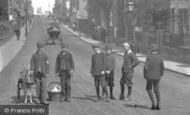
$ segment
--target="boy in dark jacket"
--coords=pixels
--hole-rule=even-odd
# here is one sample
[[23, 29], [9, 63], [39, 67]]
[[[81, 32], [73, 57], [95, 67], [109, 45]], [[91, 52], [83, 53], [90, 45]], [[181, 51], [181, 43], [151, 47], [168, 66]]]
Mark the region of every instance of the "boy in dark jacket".
[[36, 53], [33, 54], [30, 61], [30, 69], [33, 74], [34, 72], [34, 75], [36, 83], [36, 91], [38, 99], [35, 101], [37, 101], [36, 103], [46, 104], [50, 104], [47, 101], [47, 93], [46, 84], [47, 78], [49, 75], [49, 71], [50, 65], [48, 57], [42, 50], [42, 48], [46, 45], [42, 42], [38, 42], [37, 45], [37, 49]]
[[[146, 89], [151, 100], [152, 104], [152, 109], [155, 110], [155, 109], [160, 110], [161, 106], [160, 108], [160, 97], [159, 84], [160, 80], [164, 73], [164, 65], [163, 60], [160, 55], [159, 55], [157, 50], [158, 50], [157, 46], [155, 45], [150, 46], [152, 47], [152, 52], [147, 58], [145, 63], [144, 72], [144, 76], [147, 81]], [[154, 88], [154, 92], [156, 96], [157, 103], [155, 106], [155, 103], [152, 92], [152, 87]]]
[[[72, 55], [68, 50], [68, 45], [64, 43], [61, 44], [62, 51], [57, 55], [56, 62], [55, 73], [56, 71], [57, 76], [61, 77], [60, 78], [62, 89], [62, 95], [60, 100], [61, 102], [66, 101], [70, 102], [71, 100], [71, 78], [74, 71], [74, 63]], [[65, 99], [63, 98], [65, 95]]]
[[115, 64], [115, 57], [111, 54], [112, 52], [112, 47], [107, 45], [106, 47], [105, 45], [105, 65], [106, 73], [105, 71], [107, 85], [109, 86], [110, 90], [110, 99], [114, 100], [115, 98], [113, 95], [114, 80], [114, 76]]
[[101, 51], [99, 46], [93, 46], [93, 51], [94, 49], [95, 55], [94, 53], [92, 57], [91, 70], [91, 74], [93, 78], [94, 76], [94, 80], [96, 89], [97, 97], [97, 101], [99, 101], [101, 99], [100, 94], [100, 84], [102, 88], [106, 95], [106, 101], [108, 101], [108, 97], [107, 86], [105, 79], [105, 57], [103, 53]]
[[134, 74], [134, 69], [139, 63], [139, 61], [135, 55], [132, 51], [129, 44], [127, 43], [125, 43], [123, 44], [125, 52], [124, 55], [124, 60], [122, 70], [122, 77], [120, 81], [121, 90], [120, 99], [121, 100], [125, 99], [124, 93], [125, 89], [125, 86], [124, 85], [126, 84], [128, 88], [127, 100], [129, 101], [131, 100], [132, 88], [133, 84], [132, 81]]

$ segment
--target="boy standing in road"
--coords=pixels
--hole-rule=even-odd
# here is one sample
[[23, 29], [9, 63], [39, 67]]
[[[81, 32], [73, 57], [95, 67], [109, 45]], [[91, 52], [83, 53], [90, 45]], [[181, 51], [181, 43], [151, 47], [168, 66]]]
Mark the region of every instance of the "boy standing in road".
[[[71, 100], [71, 77], [73, 76], [74, 68], [74, 63], [72, 55], [68, 50], [68, 45], [64, 43], [61, 43], [61, 48], [62, 48], [61, 52], [57, 55], [56, 62], [55, 73], [56, 71], [57, 76], [61, 77], [60, 78], [62, 90], [62, 94], [60, 98], [61, 103], [62, 102], [65, 101], [70, 102]], [[65, 99], [64, 97], [65, 95]]]
[[99, 46], [93, 46], [93, 51], [94, 49], [95, 54], [93, 54], [92, 59], [91, 68], [91, 72], [90, 72], [92, 76], [93, 78], [94, 76], [94, 80], [96, 89], [97, 97], [97, 101], [100, 101], [101, 97], [100, 96], [100, 84], [104, 93], [105, 91], [106, 97], [106, 101], [108, 101], [108, 97], [107, 86], [105, 79], [105, 57], [103, 53], [101, 51]]
[[115, 98], [113, 95], [114, 80], [114, 76], [115, 64], [115, 57], [111, 54], [112, 52], [112, 47], [107, 45], [106, 47], [105, 45], [105, 65], [106, 73], [105, 71], [107, 85], [109, 86], [110, 90], [110, 99], [114, 100]]
[[[146, 88], [147, 91], [152, 103], [152, 110], [159, 110], [161, 109], [160, 104], [160, 97], [159, 84], [160, 80], [164, 73], [164, 64], [163, 60], [159, 54], [158, 53], [158, 49], [156, 45], [151, 45], [152, 49], [152, 53], [147, 57], [144, 68], [144, 76], [147, 81]], [[153, 96], [152, 91], [152, 87], [154, 88], [154, 92], [156, 96], [157, 104], [155, 105], [154, 97]]]
[[120, 99], [120, 100], [124, 100], [125, 98], [124, 94], [125, 88], [124, 84], [125, 85], [126, 84], [128, 88], [127, 100], [129, 101], [131, 100], [132, 88], [133, 84], [132, 80], [134, 75], [134, 69], [139, 63], [139, 61], [135, 55], [132, 51], [129, 44], [127, 43], [125, 43], [123, 44], [124, 48], [124, 60], [122, 70], [122, 77], [120, 81], [121, 90]]
[[49, 66], [50, 66], [48, 57], [42, 50], [42, 49], [45, 45], [46, 44], [42, 42], [38, 42], [37, 45], [37, 52], [32, 55], [30, 63], [30, 70], [34, 73], [36, 84], [36, 89], [37, 95], [39, 100], [37, 100], [37, 103], [46, 104], [48, 104], [47, 100], [46, 102], [47, 96], [47, 88], [46, 84], [47, 78], [49, 75]]

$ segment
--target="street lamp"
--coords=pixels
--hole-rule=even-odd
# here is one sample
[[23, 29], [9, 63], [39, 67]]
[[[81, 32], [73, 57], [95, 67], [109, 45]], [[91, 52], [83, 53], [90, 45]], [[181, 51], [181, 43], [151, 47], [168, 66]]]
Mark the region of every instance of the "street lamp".
[[27, 4], [28, 0], [25, 0], [25, 14], [26, 18], [25, 16], [26, 20], [26, 24], [25, 31], [25, 35], [28, 36], [28, 22], [27, 24], [28, 16], [28, 2]]
[[135, 51], [133, 52], [136, 52], [137, 41], [136, 40], [135, 26], [137, 23], [136, 12], [135, 5], [134, 1], [128, 0], [126, 0], [126, 4], [127, 16], [127, 23], [128, 21], [127, 26], [127, 31], [126, 31], [127, 33], [128, 41], [132, 40], [133, 46]]

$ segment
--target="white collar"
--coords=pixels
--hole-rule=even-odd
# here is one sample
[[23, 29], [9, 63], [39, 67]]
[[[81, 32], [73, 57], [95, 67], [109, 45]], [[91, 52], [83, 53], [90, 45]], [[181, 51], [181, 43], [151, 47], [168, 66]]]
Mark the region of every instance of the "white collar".
[[159, 52], [152, 52], [152, 54], [157, 54]]
[[132, 50], [130, 50], [127, 52], [128, 54], [132, 53]]

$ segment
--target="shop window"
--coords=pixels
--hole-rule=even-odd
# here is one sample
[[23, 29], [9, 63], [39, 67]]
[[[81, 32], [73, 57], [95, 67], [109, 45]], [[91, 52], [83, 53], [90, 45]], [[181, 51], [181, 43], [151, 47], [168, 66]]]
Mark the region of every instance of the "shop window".
[[189, 31], [189, 9], [182, 8], [184, 9], [179, 9], [179, 16], [180, 20], [179, 18], [180, 22], [180, 23], [182, 27], [184, 30], [184, 32]]

